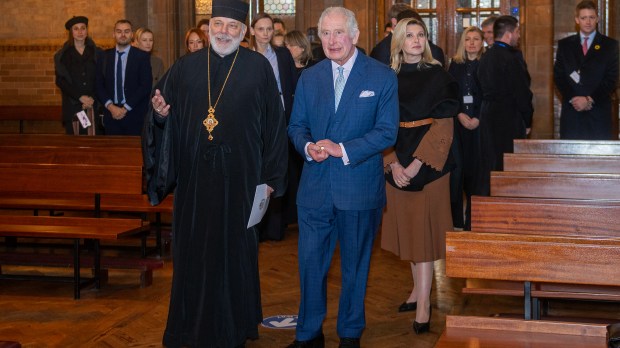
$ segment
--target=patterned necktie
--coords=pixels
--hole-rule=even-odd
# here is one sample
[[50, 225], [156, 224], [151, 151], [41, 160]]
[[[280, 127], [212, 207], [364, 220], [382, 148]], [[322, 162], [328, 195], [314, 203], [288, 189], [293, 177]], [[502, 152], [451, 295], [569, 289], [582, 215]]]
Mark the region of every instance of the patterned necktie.
[[338, 69], [338, 75], [335, 82], [335, 110], [337, 110], [341, 98], [345, 83], [344, 75], [343, 74], [344, 68], [340, 66], [336, 69]]
[[116, 71], [116, 94], [117, 104], [122, 104], [124, 100], [123, 99], [123, 91], [122, 70], [122, 55], [126, 52], [122, 52], [118, 51], [117, 50], [118, 56]]
[[588, 49], [587, 40], [588, 42], [588, 38], [587, 36], [583, 38], [583, 42], [582, 47], [583, 55], [585, 56], [587, 53]]

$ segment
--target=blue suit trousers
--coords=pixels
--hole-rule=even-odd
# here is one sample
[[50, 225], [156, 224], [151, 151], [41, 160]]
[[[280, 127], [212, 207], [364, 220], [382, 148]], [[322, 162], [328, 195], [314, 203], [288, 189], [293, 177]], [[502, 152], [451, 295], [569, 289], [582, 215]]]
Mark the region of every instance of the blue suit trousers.
[[296, 340], [305, 341], [314, 338], [322, 332], [322, 326], [326, 313], [327, 276], [337, 241], [339, 244], [341, 260], [342, 286], [338, 311], [337, 332], [340, 337], [357, 338], [361, 337], [365, 324], [365, 311], [364, 302], [372, 247], [382, 216], [382, 208], [366, 210], [340, 210], [335, 207], [329, 194], [327, 194], [325, 203], [318, 209], [312, 209], [302, 206], [298, 207], [299, 238], [298, 243], [298, 251], [301, 297], [298, 322], [296, 332]]

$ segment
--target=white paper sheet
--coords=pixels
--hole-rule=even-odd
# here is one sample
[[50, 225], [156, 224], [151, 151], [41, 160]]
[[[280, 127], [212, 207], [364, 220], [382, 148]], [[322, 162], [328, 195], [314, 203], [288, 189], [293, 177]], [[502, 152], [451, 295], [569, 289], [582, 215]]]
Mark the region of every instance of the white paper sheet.
[[262, 184], [257, 186], [250, 216], [248, 223], [247, 228], [249, 228], [255, 225], [261, 221], [268, 207], [269, 201], [270, 196], [268, 190], [268, 184]]

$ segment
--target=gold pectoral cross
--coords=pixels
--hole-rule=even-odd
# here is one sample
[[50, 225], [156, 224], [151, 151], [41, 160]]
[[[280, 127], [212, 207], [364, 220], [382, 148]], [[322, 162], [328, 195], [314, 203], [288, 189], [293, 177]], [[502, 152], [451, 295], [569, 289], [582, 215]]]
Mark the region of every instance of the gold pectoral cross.
[[206, 128], [207, 132], [208, 131], [209, 135], [208, 139], [213, 141], [213, 135], [212, 137], [211, 133], [213, 130], [218, 124], [219, 123], [214, 114], [215, 111], [213, 107], [209, 107], [207, 117], [203, 120], [203, 124]]

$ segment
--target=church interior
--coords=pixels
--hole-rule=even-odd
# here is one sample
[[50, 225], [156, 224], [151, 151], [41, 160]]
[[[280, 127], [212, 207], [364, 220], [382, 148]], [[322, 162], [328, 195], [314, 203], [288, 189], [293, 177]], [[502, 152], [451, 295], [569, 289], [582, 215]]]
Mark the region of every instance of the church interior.
[[[462, 31], [469, 26], [479, 26], [490, 15], [512, 15], [518, 19], [521, 35], [519, 46], [531, 77], [533, 120], [528, 139], [517, 141], [515, 152], [504, 157], [504, 171], [492, 175], [491, 196], [472, 199], [471, 231], [456, 230], [447, 232], [447, 259], [435, 263], [431, 297], [430, 332], [418, 335], [412, 329], [415, 311], [397, 311], [413, 287], [409, 263], [381, 248], [379, 236], [374, 242], [365, 302], [366, 326], [360, 345], [378, 348], [606, 347], [615, 323], [620, 323], [620, 168], [619, 83], [610, 103], [613, 140], [560, 143], [561, 97], [554, 83], [554, 63], [559, 40], [577, 33], [574, 17], [576, 0], [249, 0], [249, 20], [262, 11], [283, 20], [287, 29], [312, 33], [325, 7], [341, 6], [354, 11], [360, 30], [357, 46], [368, 53], [383, 39], [390, 7], [397, 3], [408, 3], [419, 13], [428, 27], [429, 39], [444, 50], [447, 61], [456, 53]], [[153, 208], [144, 194], [140, 137], [66, 136], [62, 120], [62, 93], [56, 85], [54, 55], [68, 38], [64, 23], [73, 16], [88, 16], [88, 35], [102, 49], [114, 48], [114, 23], [121, 18], [131, 20], [133, 28], [149, 27], [155, 40], [152, 54], [162, 59], [165, 70], [186, 53], [185, 32], [211, 16], [211, 0], [115, 0], [83, 1], [1, 0], [0, 9], [0, 151], [0, 347], [160, 347], [166, 324], [173, 275], [170, 231], [173, 205], [170, 199]], [[259, 268], [263, 323], [259, 327], [259, 339], [246, 341], [245, 347], [285, 347], [295, 339], [294, 326], [288, 325], [299, 309], [298, 224], [289, 224], [281, 241], [269, 240], [259, 243]], [[327, 312], [323, 327], [327, 347], [339, 346], [336, 324], [341, 286], [340, 255], [335, 251], [327, 282]], [[596, 0], [599, 11], [598, 32], [617, 40], [620, 36], [620, 5], [618, 0]], [[34, 217], [68, 219], [53, 235], [25, 231], [23, 225], [35, 226]], [[36, 174], [30, 169], [41, 164], [60, 163], [62, 174], [46, 168]], [[51, 282], [41, 276], [56, 276], [63, 281]], [[616, 329], [616, 346], [620, 348], [620, 329]], [[99, 242], [88, 233], [105, 235]], [[105, 162], [92, 163], [94, 158], [105, 158]], [[103, 223], [92, 223], [93, 215]], [[83, 253], [81, 260], [71, 253]]]

